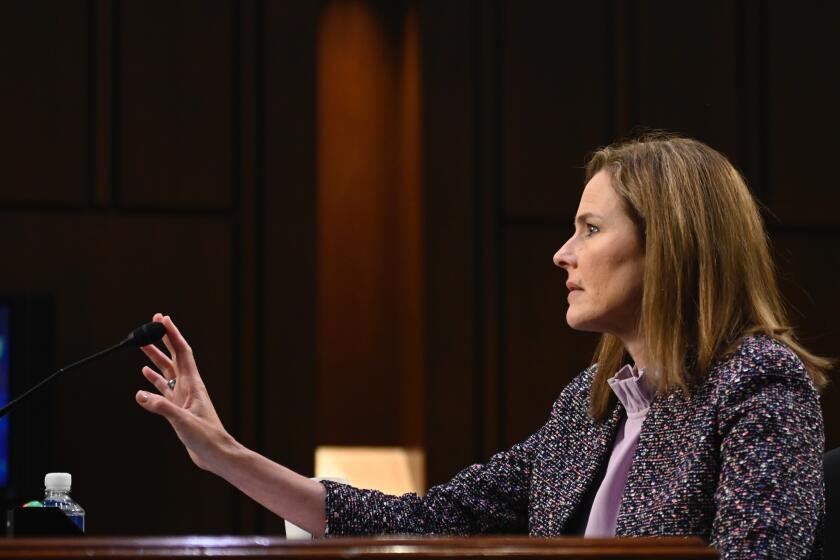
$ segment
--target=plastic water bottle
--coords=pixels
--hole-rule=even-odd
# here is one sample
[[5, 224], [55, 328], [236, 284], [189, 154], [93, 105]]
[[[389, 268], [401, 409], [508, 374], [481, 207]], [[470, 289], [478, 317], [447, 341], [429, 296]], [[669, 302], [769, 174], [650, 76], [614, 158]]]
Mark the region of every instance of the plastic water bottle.
[[45, 477], [45, 497], [43, 501], [43, 507], [58, 507], [77, 525], [82, 532], [84, 532], [85, 522], [85, 511], [70, 496], [72, 477], [70, 473], [48, 473]]

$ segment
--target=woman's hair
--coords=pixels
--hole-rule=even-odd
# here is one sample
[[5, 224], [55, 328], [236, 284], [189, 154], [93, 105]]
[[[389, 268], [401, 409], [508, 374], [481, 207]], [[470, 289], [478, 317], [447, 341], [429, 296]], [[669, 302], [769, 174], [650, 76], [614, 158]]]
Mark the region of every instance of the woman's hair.
[[[658, 391], [679, 387], [686, 391], [700, 380], [713, 363], [733, 350], [744, 335], [762, 333], [781, 341], [799, 355], [818, 389], [825, 385], [832, 361], [813, 355], [799, 344], [789, 323], [777, 282], [768, 240], [758, 208], [741, 175], [723, 155], [697, 140], [657, 133], [612, 145], [594, 152], [587, 166], [587, 181], [604, 169], [638, 230], [646, 258], [639, 329], [644, 339], [651, 364], [659, 373], [654, 377]], [[604, 419], [611, 407], [613, 397], [606, 380], [625, 360], [625, 347], [615, 336], [603, 333], [594, 358], [598, 365], [592, 392], [591, 413], [596, 420]]]

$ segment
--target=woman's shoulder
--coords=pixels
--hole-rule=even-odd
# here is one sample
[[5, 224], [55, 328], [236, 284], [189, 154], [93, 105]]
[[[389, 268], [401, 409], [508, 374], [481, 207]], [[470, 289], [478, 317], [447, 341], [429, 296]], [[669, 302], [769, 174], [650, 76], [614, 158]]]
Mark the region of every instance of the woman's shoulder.
[[588, 367], [579, 373], [564, 387], [554, 403], [552, 411], [553, 415], [568, 413], [571, 410], [588, 410], [591, 396], [593, 382], [598, 365], [593, 364]]
[[712, 367], [707, 378], [716, 384], [735, 385], [743, 383], [752, 383], [760, 379], [783, 378], [799, 380], [810, 380], [809, 376], [802, 360], [792, 349], [781, 341], [765, 334], [756, 334], [743, 337], [734, 348], [720, 359]]
[[561, 394], [561, 398], [565, 393], [576, 394], [585, 394], [588, 396], [591, 392], [592, 387], [595, 375], [597, 371], [597, 364], [592, 364], [574, 377], [563, 390]]

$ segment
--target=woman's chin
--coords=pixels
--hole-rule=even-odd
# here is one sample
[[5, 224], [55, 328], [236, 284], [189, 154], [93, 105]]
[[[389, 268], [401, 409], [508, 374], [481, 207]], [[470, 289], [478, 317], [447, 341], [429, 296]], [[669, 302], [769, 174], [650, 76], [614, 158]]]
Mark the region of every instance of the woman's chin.
[[566, 320], [569, 327], [575, 330], [587, 332], [596, 332], [597, 330], [592, 324], [583, 317], [581, 317], [577, 314], [572, 312], [571, 308], [567, 311]]

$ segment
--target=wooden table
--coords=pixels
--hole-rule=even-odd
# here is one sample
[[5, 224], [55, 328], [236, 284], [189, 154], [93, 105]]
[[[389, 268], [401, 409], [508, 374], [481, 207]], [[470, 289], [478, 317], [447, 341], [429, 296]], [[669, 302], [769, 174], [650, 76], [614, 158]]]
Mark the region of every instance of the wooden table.
[[287, 560], [382, 560], [388, 558], [434, 560], [508, 558], [517, 560], [580, 559], [716, 559], [719, 555], [697, 538], [632, 538], [610, 539], [502, 537], [408, 538], [399, 537], [355, 538], [334, 538], [305, 541], [288, 541], [284, 538], [253, 536], [249, 537], [188, 536], [184, 537], [62, 538], [7, 538], [0, 541], [0, 558], [124, 559], [129, 558], [160, 559], [198, 557], [223, 557], [227, 559], [276, 558]]

